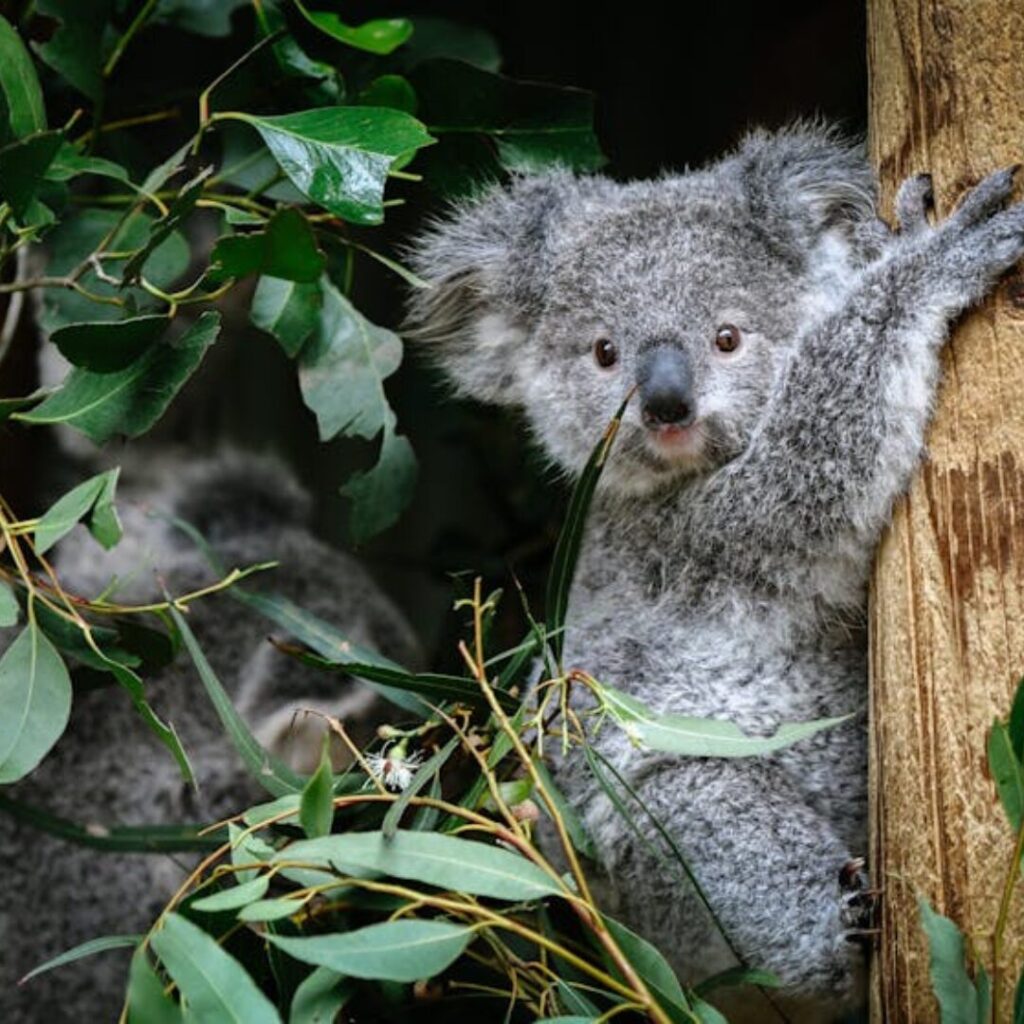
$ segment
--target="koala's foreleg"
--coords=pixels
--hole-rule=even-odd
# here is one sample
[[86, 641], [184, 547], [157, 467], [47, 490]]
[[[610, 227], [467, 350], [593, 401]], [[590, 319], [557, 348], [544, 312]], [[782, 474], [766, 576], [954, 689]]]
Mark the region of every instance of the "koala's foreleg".
[[[1002, 170], [984, 179], [943, 223], [931, 228], [923, 212], [928, 180], [916, 177], [903, 185], [897, 205], [905, 226], [880, 259], [866, 267], [837, 309], [808, 326], [796, 344], [759, 429], [746, 453], [709, 482], [705, 511], [712, 515], [717, 536], [732, 520], [743, 543], [737, 557], [777, 560], [805, 552], [812, 557], [838, 551], [859, 555], [873, 545], [919, 459], [939, 374], [938, 355], [953, 319], [985, 296], [1003, 273], [1024, 256], [1024, 204], [1003, 209], [1012, 188], [1013, 170]], [[746, 566], [749, 572], [764, 568], [765, 562]]]

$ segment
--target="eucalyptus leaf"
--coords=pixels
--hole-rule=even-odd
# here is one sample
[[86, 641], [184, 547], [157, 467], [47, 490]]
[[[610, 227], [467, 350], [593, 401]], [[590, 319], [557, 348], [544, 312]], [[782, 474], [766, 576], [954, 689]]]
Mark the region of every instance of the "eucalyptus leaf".
[[387, 55], [404, 43], [413, 34], [413, 24], [405, 18], [375, 19], [356, 26], [351, 26], [341, 21], [340, 17], [332, 11], [312, 10], [300, 0], [295, 0], [295, 4], [307, 21], [339, 42], [378, 55]]
[[35, 0], [35, 12], [56, 19], [59, 25], [46, 42], [32, 44], [41, 59], [94, 102], [100, 99], [103, 87], [102, 66], [108, 51], [105, 41], [105, 31], [114, 5], [112, 0]]
[[154, 21], [166, 23], [185, 31], [208, 37], [223, 37], [231, 34], [232, 24], [232, 14], [239, 8], [247, 6], [251, 0], [159, 0], [152, 16]]
[[354, 993], [354, 985], [342, 975], [325, 967], [318, 967], [297, 987], [291, 1003], [288, 1024], [329, 1024], [336, 1020], [337, 1015]]
[[[229, 840], [231, 848], [231, 862], [236, 868], [241, 865], [256, 862], [266, 864], [276, 851], [271, 845], [257, 835], [241, 829], [233, 823], [229, 823], [228, 828]], [[235, 878], [241, 884], [257, 878], [259, 873], [257, 868], [247, 868], [235, 871]]]
[[37, 553], [43, 554], [68, 533], [81, 520], [87, 518], [89, 530], [104, 547], [111, 548], [121, 539], [121, 526], [112, 502], [120, 469], [114, 469], [93, 477], [78, 485], [58, 500], [40, 519], [34, 531], [34, 545]]
[[76, 366], [59, 390], [30, 411], [11, 416], [28, 423], [72, 426], [100, 445], [119, 435], [136, 437], [146, 432], [163, 414], [173, 398], [197, 367], [219, 332], [220, 314], [206, 310], [177, 342], [155, 344], [121, 371], [100, 374]]
[[397, 920], [372, 925], [347, 933], [297, 938], [267, 935], [268, 941], [298, 960], [327, 968], [351, 977], [406, 982], [432, 977], [444, 970], [460, 956], [473, 936], [472, 928], [438, 920]]
[[282, 1024], [277, 1011], [239, 962], [219, 946], [215, 939], [175, 912], [165, 917], [161, 928], [152, 935], [151, 946], [175, 982], [188, 1006], [188, 1019], [196, 1024]]
[[701, 1024], [728, 1024], [727, 1018], [718, 1010], [713, 1006], [696, 996], [692, 1003], [692, 1009]]
[[[552, 800], [565, 826], [570, 839], [575, 849], [585, 856], [592, 859], [596, 858], [597, 854], [593, 841], [587, 832], [580, 817], [561, 791], [544, 762], [539, 760], [534, 760], [534, 767], [544, 784], [545, 789]], [[542, 800], [541, 805], [550, 818], [550, 810]]]
[[300, 911], [306, 902], [304, 898], [286, 898], [254, 901], [242, 908], [238, 915], [240, 920], [248, 922], [270, 922], [284, 919], [292, 916]]
[[211, 254], [209, 274], [213, 280], [244, 277], [251, 274], [264, 274], [277, 279], [299, 282], [315, 282], [324, 271], [325, 259], [318, 247], [309, 223], [299, 211], [291, 208], [284, 208], [275, 213], [268, 223], [265, 231], [226, 236], [218, 240]]
[[48, 180], [63, 182], [87, 174], [110, 178], [125, 183], [130, 183], [128, 172], [124, 167], [110, 160], [84, 154], [69, 142], [64, 141], [58, 150], [45, 175]]
[[301, 193], [336, 216], [357, 224], [371, 225], [383, 222], [383, 192], [389, 170], [396, 161], [433, 141], [420, 122], [403, 112], [391, 109], [352, 106], [317, 108], [280, 116], [260, 116], [238, 111], [217, 114], [218, 119], [233, 118], [251, 124], [260, 134], [282, 169]]
[[20, 218], [25, 214], [62, 142], [62, 134], [56, 131], [34, 134], [10, 143], [0, 149], [0, 199], [8, 203], [15, 217]]
[[386, 840], [395, 836], [402, 817], [410, 802], [423, 788], [438, 778], [441, 770], [461, 742], [459, 736], [454, 736], [449, 741], [418, 768], [410, 783], [400, 794], [398, 798], [387, 811], [382, 824], [382, 833]]
[[238, 909], [262, 898], [269, 888], [270, 878], [264, 874], [236, 885], [229, 886], [209, 896], [203, 897], [190, 903], [190, 909], [209, 913]]
[[775, 988], [781, 985], [780, 979], [773, 973], [765, 970], [741, 967], [734, 967], [715, 973], [694, 986], [694, 992], [700, 996], [704, 996], [718, 988], [746, 985]]
[[310, 777], [302, 791], [300, 802], [299, 821], [308, 838], [314, 838], [329, 834], [334, 817], [333, 800], [333, 775], [329, 752], [329, 734], [325, 733], [319, 765], [315, 773]]
[[306, 284], [269, 276], [261, 276], [253, 296], [250, 312], [250, 318], [255, 326], [271, 334], [279, 343], [289, 357], [296, 358], [318, 324], [322, 300], [320, 287], [316, 284]]
[[942, 1024], [975, 1024], [980, 1020], [987, 1020], [987, 1008], [980, 1005], [979, 994], [967, 973], [965, 963], [965, 946], [963, 936], [954, 922], [933, 910], [928, 901], [919, 895], [918, 900], [922, 926], [928, 938], [930, 956], [929, 971], [933, 988], [940, 1007]]
[[20, 611], [14, 592], [8, 583], [0, 578], [0, 628], [13, 627], [19, 619]]
[[1024, 968], [1022, 968], [1016, 987], [1013, 1008], [1012, 1024], [1024, 1024]]
[[7, 130], [0, 132], [0, 138], [22, 138], [45, 130], [47, 126], [44, 102], [37, 74], [30, 56], [18, 33], [5, 18], [0, 17], [0, 86]]
[[602, 705], [614, 722], [624, 730], [631, 741], [642, 748], [692, 756], [709, 757], [736, 757], [759, 756], [791, 745], [818, 732], [849, 720], [849, 715], [798, 723], [782, 724], [773, 735], [766, 737], [748, 736], [732, 722], [666, 713], [656, 714], [630, 695], [603, 684], [598, 684], [596, 690]]
[[65, 665], [57, 651], [34, 621], [30, 622], [0, 658], [0, 707], [4, 708], [0, 720], [0, 785], [17, 781], [34, 769], [63, 733], [69, 717], [72, 695], [71, 681]]
[[51, 340], [70, 363], [98, 373], [109, 373], [124, 369], [136, 360], [162, 336], [171, 321], [166, 315], [147, 315], [114, 322], [82, 322], [60, 327], [51, 336]]
[[442, 834], [398, 830], [390, 839], [381, 832], [354, 832], [294, 842], [274, 857], [276, 861], [302, 862], [318, 868], [334, 868], [345, 874], [349, 868], [378, 871], [399, 878], [408, 879], [454, 891], [500, 899], [525, 900], [561, 894], [561, 887], [547, 872], [520, 855], [498, 847]]
[[19, 984], [23, 984], [35, 977], [54, 969], [90, 956], [107, 951], [137, 946], [143, 936], [136, 934], [130, 935], [117, 935], [100, 937], [86, 941], [50, 959], [36, 967], [19, 980]]
[[374, 79], [357, 97], [357, 104], [374, 107], [386, 107], [403, 111], [415, 117], [418, 105], [415, 91], [406, 78], [395, 74], [385, 74]]
[[1008, 727], [1010, 739], [1013, 751], [1018, 761], [1024, 763], [1024, 679], [1021, 679], [1018, 683], [1014, 696], [1009, 717]]
[[408, 440], [394, 431], [395, 423], [393, 415], [386, 419], [381, 445], [376, 462], [369, 470], [353, 473], [339, 491], [353, 502], [348, 529], [352, 540], [357, 545], [393, 525], [412, 499], [418, 475], [418, 465], [412, 446]]
[[605, 922], [614, 939], [633, 967], [660, 1000], [683, 1010], [689, 1010], [690, 1004], [676, 975], [661, 953], [649, 942], [619, 922], [605, 915]]
[[128, 1024], [181, 1024], [182, 1020], [181, 1008], [164, 990], [164, 985], [149, 962], [145, 950], [140, 947], [134, 955], [131, 962], [126, 1000], [128, 1008]]
[[996, 719], [988, 736], [988, 758], [989, 768], [1009, 823], [1014, 832], [1020, 830], [1024, 808], [1024, 768], [1014, 752], [1008, 726]]

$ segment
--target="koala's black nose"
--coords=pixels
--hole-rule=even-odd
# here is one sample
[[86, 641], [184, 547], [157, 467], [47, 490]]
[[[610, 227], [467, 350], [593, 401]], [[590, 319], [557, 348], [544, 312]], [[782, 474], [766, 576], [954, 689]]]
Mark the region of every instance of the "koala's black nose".
[[638, 380], [642, 417], [647, 427], [670, 426], [686, 427], [695, 421], [695, 405], [692, 393], [692, 373], [688, 357], [682, 349], [670, 344], [659, 344], [641, 357], [638, 373]]

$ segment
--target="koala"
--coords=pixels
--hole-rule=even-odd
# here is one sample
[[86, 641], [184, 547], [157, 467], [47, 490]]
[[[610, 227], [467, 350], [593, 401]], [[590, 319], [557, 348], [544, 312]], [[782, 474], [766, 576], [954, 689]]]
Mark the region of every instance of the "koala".
[[755, 130], [731, 153], [705, 168], [627, 184], [556, 169], [487, 188], [435, 220], [410, 247], [416, 271], [433, 285], [410, 300], [410, 331], [435, 356], [460, 395], [517, 409], [554, 466], [576, 475], [625, 396], [635, 389], [592, 506], [570, 602], [564, 660], [633, 695], [654, 710], [733, 721], [752, 735], [770, 735], [783, 723], [850, 715], [846, 721], [769, 756], [739, 759], [670, 756], [633, 747], [621, 730], [606, 726], [594, 741], [678, 842], [730, 942], [725, 941], [700, 902], [630, 832], [579, 758], [569, 757], [556, 774], [599, 848], [598, 889], [608, 910], [654, 942], [689, 983], [741, 962], [774, 972], [782, 984], [770, 996], [746, 987], [715, 1000], [733, 1021], [837, 1021], [856, 1014], [865, 1002], [863, 926], [866, 839], [866, 593], [872, 554], [894, 504], [918, 463], [939, 377], [939, 354], [953, 319], [983, 297], [1024, 252], [1024, 205], [1008, 206], [1013, 171], [991, 174], [939, 225], [928, 223], [929, 180], [913, 177], [898, 193], [899, 232], [891, 232], [876, 214], [875, 181], [861, 148], [825, 125], [804, 122], [776, 132]]
[[[173, 594], [184, 594], [212, 583], [218, 576], [195, 545], [163, 519], [146, 514], [150, 508], [193, 522], [214, 546], [226, 569], [277, 559], [279, 567], [246, 580], [248, 589], [276, 591], [343, 630], [353, 641], [375, 648], [412, 667], [422, 663], [418, 642], [403, 616], [354, 559], [315, 538], [308, 524], [309, 500], [282, 465], [271, 459], [231, 450], [206, 457], [161, 446], [127, 458], [118, 504], [126, 534], [118, 546], [106, 555], [80, 527], [57, 546], [54, 562], [59, 578], [72, 593], [95, 597], [116, 576], [116, 600], [135, 603], [161, 599], [153, 572], [157, 569]], [[16, 987], [17, 980], [38, 964], [74, 945], [102, 935], [145, 932], [192, 866], [195, 856], [105, 852], [78, 846], [19, 822], [0, 809], [0, 1019], [11, 1024], [116, 1020], [123, 1000], [130, 951], [103, 954], [70, 965]], [[146, 677], [146, 695], [160, 716], [174, 725], [191, 759], [198, 786], [184, 783], [170, 754], [152, 737], [118, 685], [76, 689], [69, 728], [37, 770], [4, 793], [101, 834], [114, 825], [210, 823], [269, 798], [247, 773], [228, 741], [188, 656], [182, 651], [167, 667]], [[364, 684], [302, 666], [266, 642], [273, 625], [222, 593], [191, 605], [189, 623], [223, 684], [260, 741], [304, 772], [316, 766], [323, 725], [298, 713], [309, 707], [344, 720], [357, 743], [368, 741], [384, 712]], [[0, 630], [0, 650], [17, 631]]]

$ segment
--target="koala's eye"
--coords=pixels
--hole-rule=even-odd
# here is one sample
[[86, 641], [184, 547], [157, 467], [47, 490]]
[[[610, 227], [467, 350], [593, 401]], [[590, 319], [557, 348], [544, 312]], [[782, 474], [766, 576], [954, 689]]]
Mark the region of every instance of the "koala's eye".
[[609, 368], [615, 365], [618, 360], [618, 352], [616, 347], [608, 338], [602, 338], [595, 342], [594, 349], [594, 357], [598, 365], [603, 368]]
[[724, 352], [729, 353], [734, 351], [739, 347], [741, 339], [741, 332], [737, 326], [729, 324], [724, 324], [719, 327], [716, 333], [715, 340], [715, 345], [718, 350]]

